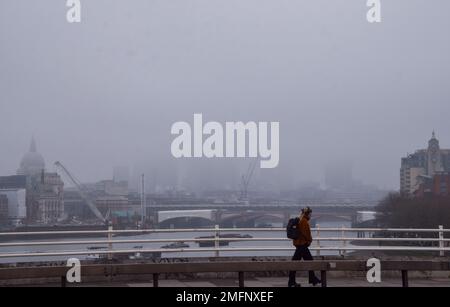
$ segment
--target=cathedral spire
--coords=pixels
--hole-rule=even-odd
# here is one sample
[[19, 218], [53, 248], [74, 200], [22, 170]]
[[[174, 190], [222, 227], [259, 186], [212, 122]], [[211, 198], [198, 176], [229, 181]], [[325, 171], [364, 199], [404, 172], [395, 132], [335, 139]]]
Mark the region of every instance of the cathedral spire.
[[434, 131], [433, 129], [432, 134], [432, 139], [436, 139], [435, 129]]

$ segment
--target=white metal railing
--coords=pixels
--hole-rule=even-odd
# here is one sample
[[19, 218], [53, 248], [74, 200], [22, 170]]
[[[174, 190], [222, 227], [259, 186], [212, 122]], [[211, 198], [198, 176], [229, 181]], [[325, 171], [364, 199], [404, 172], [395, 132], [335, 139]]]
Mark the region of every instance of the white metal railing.
[[[278, 251], [290, 251], [294, 248], [286, 244], [285, 246], [263, 245], [259, 246], [221, 247], [219, 242], [280, 242], [285, 243], [289, 242], [284, 233], [286, 228], [221, 228], [217, 225], [213, 228], [171, 229], [113, 230], [111, 226], [107, 230], [85, 231], [51, 231], [29, 232], [14, 232], [0, 233], [0, 258], [34, 257], [91, 255], [105, 255], [110, 259], [116, 254], [170, 253], [179, 252], [183, 253], [190, 252], [213, 252], [215, 257], [219, 257], [221, 252]], [[322, 228], [318, 225], [311, 229], [315, 236], [315, 244], [309, 248], [319, 255], [321, 251], [335, 251], [342, 255], [349, 251], [407, 251], [439, 252], [439, 256], [444, 256], [446, 251], [450, 251], [450, 239], [444, 238], [444, 233], [450, 233], [450, 229], [445, 229], [441, 226], [435, 229], [385, 228], [354, 228], [334, 227]], [[39, 241], [2, 242], [2, 238], [7, 238], [13, 236], [45, 236], [47, 235], [106, 235], [104, 239], [87, 240]], [[135, 243], [159, 243], [182, 242], [213, 242], [212, 247], [202, 248], [141, 248], [137, 249], [123, 248], [116, 248], [115, 245]], [[184, 232], [204, 232], [212, 234], [211, 238], [168, 238], [116, 239], [117, 236], [128, 234], [147, 234], [182, 233]], [[26, 250], [27, 247], [36, 246], [62, 246], [95, 245], [106, 244], [105, 250], [95, 250], [83, 249], [51, 251], [51, 250], [35, 252]], [[259, 233], [275, 232], [280, 232], [280, 236], [274, 237], [256, 237], [222, 238], [221, 234], [233, 232], [241, 234], [246, 232]], [[381, 232], [393, 235], [400, 233], [416, 234], [416, 237], [371, 237], [372, 234]], [[378, 245], [359, 245], [349, 244], [358, 242], [378, 242]], [[23, 251], [16, 252], [6, 251], [10, 247], [24, 247]], [[338, 232], [341, 236], [320, 236], [324, 233]], [[417, 237], [419, 233], [435, 234], [435, 237]], [[347, 234], [356, 232], [365, 236], [353, 237]], [[326, 246], [322, 242], [332, 242], [333, 246]], [[411, 245], [397, 245], [401, 242], [409, 242]], [[416, 243], [428, 244], [428, 246], [421, 246]], [[395, 245], [381, 245], [388, 242]]]

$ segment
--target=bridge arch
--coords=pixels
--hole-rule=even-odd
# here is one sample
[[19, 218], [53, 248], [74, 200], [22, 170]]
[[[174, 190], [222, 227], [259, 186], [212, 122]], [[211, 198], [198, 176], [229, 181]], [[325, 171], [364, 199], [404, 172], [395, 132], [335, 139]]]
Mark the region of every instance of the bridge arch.
[[188, 228], [205, 227], [212, 226], [215, 221], [215, 210], [176, 210], [172, 211], [158, 211], [158, 221], [159, 227], [164, 228]]
[[210, 219], [205, 218], [201, 217], [191, 216], [187, 216], [185, 217], [176, 217], [168, 219], [166, 219], [158, 224], [159, 228], [164, 228], [162, 229], [169, 228], [205, 228], [210, 228], [214, 226], [215, 222]]
[[220, 225], [223, 227], [253, 227], [258, 226], [258, 223], [264, 224], [265, 223], [283, 223], [285, 219], [283, 214], [262, 213], [258, 212], [250, 212], [252, 213], [236, 214], [228, 215], [220, 220]]

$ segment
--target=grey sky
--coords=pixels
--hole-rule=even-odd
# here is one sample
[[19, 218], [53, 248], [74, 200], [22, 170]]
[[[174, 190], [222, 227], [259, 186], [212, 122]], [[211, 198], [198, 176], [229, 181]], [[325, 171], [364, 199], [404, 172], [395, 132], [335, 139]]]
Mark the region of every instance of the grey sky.
[[[415, 149], [424, 147], [434, 128], [442, 146], [450, 148], [450, 2], [446, 0], [382, 0], [382, 24], [370, 24], [365, 20], [366, 0], [132, 0], [82, 0], [82, 24], [67, 24], [65, 0], [1, 0], [0, 5], [0, 175], [14, 174], [33, 134], [50, 170], [55, 160], [63, 161], [82, 181], [92, 181], [111, 177], [113, 165], [127, 165], [139, 172], [173, 174], [155, 176], [154, 180], [185, 180], [224, 185], [245, 170], [248, 161], [175, 161], [170, 154], [170, 125], [178, 120], [193, 121], [193, 112], [203, 113], [204, 120], [231, 121], [280, 121], [280, 163], [278, 169], [258, 171], [258, 178], [269, 184], [291, 187], [303, 181], [322, 181], [324, 166], [331, 161], [346, 159], [353, 161], [355, 177], [384, 188], [398, 188], [400, 157]], [[194, 173], [184, 169], [198, 167]]]

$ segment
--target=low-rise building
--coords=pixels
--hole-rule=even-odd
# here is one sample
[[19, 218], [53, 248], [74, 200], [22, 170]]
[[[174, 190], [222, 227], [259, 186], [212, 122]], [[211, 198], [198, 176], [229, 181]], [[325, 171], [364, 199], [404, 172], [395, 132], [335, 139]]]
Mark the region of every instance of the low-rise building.
[[438, 140], [433, 131], [432, 138], [429, 140], [427, 149], [421, 149], [401, 159], [400, 180], [400, 191], [403, 195], [410, 196], [415, 195], [423, 181], [423, 178], [428, 178], [432, 179], [437, 174], [450, 172], [450, 149], [441, 149]]
[[95, 202], [96, 207], [102, 212], [105, 216], [109, 210], [112, 213], [127, 212], [131, 216], [135, 214], [140, 207], [137, 207], [130, 204], [128, 197], [108, 195], [109, 196], [102, 196], [97, 198]]
[[436, 174], [432, 177], [425, 176], [419, 177], [420, 183], [418, 189], [414, 193], [415, 197], [437, 196], [440, 197], [450, 197], [450, 173], [441, 172]]
[[6, 195], [4, 194], [0, 194], [0, 224], [6, 224], [8, 220], [8, 212], [9, 214], [8, 205], [8, 199]]
[[64, 215], [64, 207], [63, 190], [64, 184], [59, 175], [55, 173], [48, 173], [42, 172], [39, 182], [35, 185], [38, 189], [38, 193], [36, 193], [33, 205], [33, 217], [34, 221], [44, 223], [51, 223], [60, 220]]
[[19, 225], [23, 223], [26, 219], [27, 215], [26, 206], [26, 189], [0, 189], [0, 194], [5, 196], [7, 200], [7, 219], [10, 224], [15, 225]]

